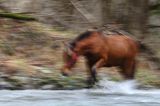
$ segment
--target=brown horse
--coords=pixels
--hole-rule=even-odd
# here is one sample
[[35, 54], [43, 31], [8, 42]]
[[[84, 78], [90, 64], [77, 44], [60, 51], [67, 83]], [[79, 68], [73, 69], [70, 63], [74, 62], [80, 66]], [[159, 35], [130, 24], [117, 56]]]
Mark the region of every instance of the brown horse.
[[96, 70], [101, 67], [108, 67], [117, 66], [121, 69], [120, 73], [127, 79], [133, 79], [134, 77], [136, 61], [135, 58], [137, 54], [138, 50], [138, 42], [127, 36], [123, 35], [105, 35], [100, 32], [96, 31], [88, 31], [80, 35], [66, 46], [63, 55], [64, 61], [65, 63], [62, 69], [62, 73], [63, 75], [67, 75], [70, 74], [72, 68], [76, 62], [79, 56], [83, 56], [86, 58], [88, 67], [89, 67], [89, 71], [88, 71], [90, 74], [89, 79], [89, 83], [92, 85], [97, 81], [96, 76]]

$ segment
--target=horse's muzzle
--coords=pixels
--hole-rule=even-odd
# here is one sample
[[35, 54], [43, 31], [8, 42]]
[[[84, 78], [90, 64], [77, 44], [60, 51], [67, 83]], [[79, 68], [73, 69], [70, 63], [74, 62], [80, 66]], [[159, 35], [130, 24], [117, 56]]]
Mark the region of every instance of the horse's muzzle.
[[67, 73], [63, 72], [60, 73], [64, 76], [69, 76]]
[[64, 76], [69, 76], [70, 74], [70, 70], [68, 68], [64, 67], [63, 69], [62, 67], [61, 74]]

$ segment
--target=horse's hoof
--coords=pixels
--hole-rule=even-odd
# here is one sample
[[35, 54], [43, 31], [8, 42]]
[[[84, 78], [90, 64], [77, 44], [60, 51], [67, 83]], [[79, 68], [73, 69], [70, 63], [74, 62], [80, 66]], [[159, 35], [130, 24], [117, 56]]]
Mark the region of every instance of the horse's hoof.
[[93, 88], [95, 84], [95, 81], [91, 80], [87, 80], [87, 86], [88, 84], [87, 88]]
[[89, 85], [84, 88], [90, 89], [93, 88], [93, 85]]
[[90, 85], [94, 84], [94, 81], [92, 80], [87, 80], [87, 84]]
[[99, 80], [95, 79], [95, 83], [98, 83], [98, 81]]

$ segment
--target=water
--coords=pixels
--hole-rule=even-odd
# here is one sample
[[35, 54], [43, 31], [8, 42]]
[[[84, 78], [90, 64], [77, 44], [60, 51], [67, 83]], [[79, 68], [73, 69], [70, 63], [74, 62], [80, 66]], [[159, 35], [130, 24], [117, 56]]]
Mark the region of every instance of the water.
[[115, 82], [106, 80], [102, 80], [99, 84], [100, 88], [91, 89], [75, 90], [62, 90], [56, 91], [52, 90], [30, 90], [16, 91], [12, 91], [4, 90], [0, 91], [0, 106], [160, 106], [160, 90], [140, 90], [136, 89], [137, 85], [138, 84], [134, 81]]

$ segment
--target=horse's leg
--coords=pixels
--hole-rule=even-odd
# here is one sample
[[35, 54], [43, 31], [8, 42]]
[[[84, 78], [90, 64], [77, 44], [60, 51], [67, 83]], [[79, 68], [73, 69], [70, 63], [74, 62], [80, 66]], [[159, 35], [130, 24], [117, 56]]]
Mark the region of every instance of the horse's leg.
[[95, 65], [94, 64], [91, 70], [91, 73], [95, 83], [96, 82], [98, 81], [96, 77], [97, 73], [96, 72], [97, 69], [101, 67], [105, 64], [106, 59], [102, 58], [98, 61], [97, 61]]
[[88, 66], [87, 73], [88, 76], [87, 83], [89, 86], [87, 87], [91, 88], [94, 84], [94, 82], [92, 70], [93, 63], [89, 61], [88, 60], [87, 65]]
[[87, 81], [90, 87], [92, 87], [95, 83], [96, 82], [98, 81], [96, 77], [96, 73], [97, 75], [96, 71], [98, 67], [99, 68], [105, 64], [105, 59], [102, 59], [98, 60], [95, 64], [92, 60], [88, 59], [87, 63], [88, 67], [88, 72], [87, 70], [88, 74], [88, 77], [89, 75], [88, 80], [89, 81]]
[[121, 71], [122, 75], [126, 78], [124, 79], [134, 79], [135, 73], [136, 62], [135, 59], [130, 59], [126, 61], [125, 62], [122, 68], [122, 73]]

